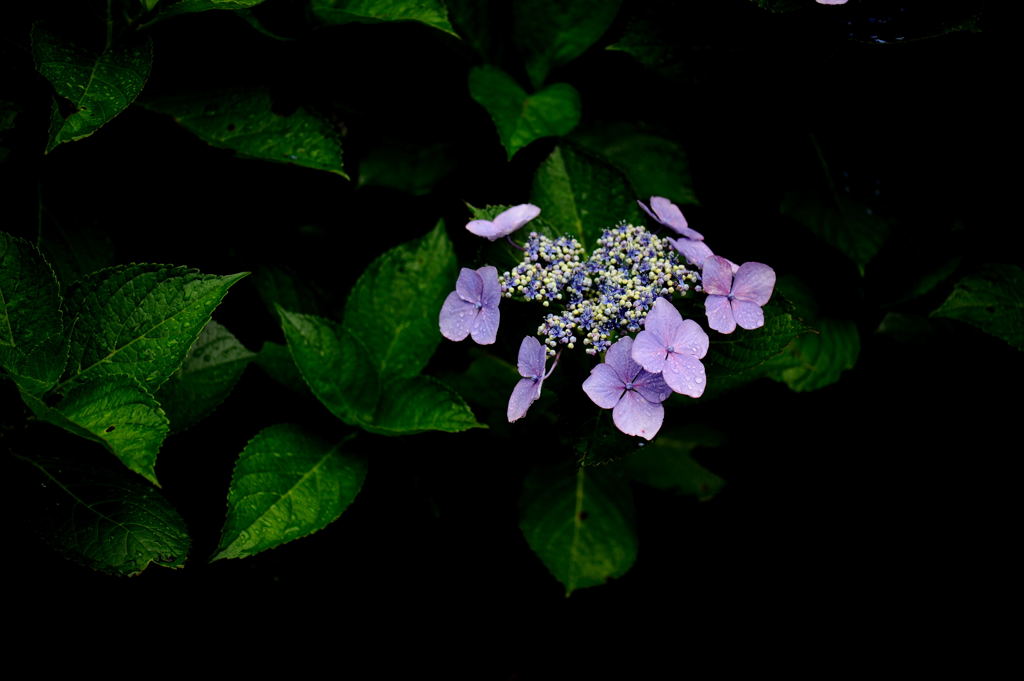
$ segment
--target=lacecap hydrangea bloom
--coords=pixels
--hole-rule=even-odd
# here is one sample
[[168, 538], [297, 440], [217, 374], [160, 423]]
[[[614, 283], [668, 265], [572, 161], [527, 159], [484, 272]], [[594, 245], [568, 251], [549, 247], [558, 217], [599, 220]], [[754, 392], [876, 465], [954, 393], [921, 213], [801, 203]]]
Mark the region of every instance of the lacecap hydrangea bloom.
[[[658, 235], [642, 226], [623, 223], [606, 228], [589, 254], [575, 237], [530, 233], [523, 244], [516, 244], [510, 235], [541, 213], [538, 207], [526, 203], [507, 209], [490, 221], [476, 219], [467, 224], [467, 230], [492, 241], [505, 237], [522, 253], [521, 263], [499, 275], [494, 267], [462, 270], [455, 290], [446, 299], [439, 318], [442, 335], [454, 341], [471, 335], [478, 344], [494, 343], [499, 321], [498, 302], [501, 297], [539, 303], [547, 310], [535, 332], [521, 341], [517, 365], [521, 378], [512, 389], [506, 414], [510, 423], [521, 419], [540, 396], [542, 384], [558, 363], [562, 351], [582, 347], [589, 356], [604, 355], [583, 384], [583, 392], [599, 407], [612, 410], [613, 423], [626, 434], [652, 439], [665, 421], [663, 402], [674, 392], [698, 399], [708, 383], [702, 360], [709, 350], [709, 336], [695, 319], [684, 319], [671, 300], [706, 293], [705, 308], [710, 328], [726, 333], [763, 324], [762, 306], [768, 302], [776, 278], [773, 269], [759, 262], [739, 265], [710, 251], [702, 234], [689, 226], [680, 209], [664, 197], [651, 197], [650, 207], [640, 204], [656, 223], [674, 232], [679, 238]], [[547, 369], [548, 356], [555, 359]]]

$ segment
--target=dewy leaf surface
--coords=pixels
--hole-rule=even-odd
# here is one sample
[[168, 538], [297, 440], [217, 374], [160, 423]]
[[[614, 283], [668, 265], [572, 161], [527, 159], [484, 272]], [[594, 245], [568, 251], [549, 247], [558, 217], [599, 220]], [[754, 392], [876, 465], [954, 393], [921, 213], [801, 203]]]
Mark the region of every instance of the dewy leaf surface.
[[137, 576], [150, 565], [180, 569], [184, 564], [191, 544], [183, 519], [156, 489], [121, 471], [108, 471], [80, 464], [68, 458], [59, 459], [18, 457], [36, 468], [42, 477], [35, 495], [40, 501], [34, 520], [38, 523], [46, 541], [67, 557], [92, 569], [119, 576]]
[[47, 407], [39, 400], [26, 395], [26, 402], [39, 418], [59, 426], [75, 434], [99, 443], [120, 459], [128, 468], [138, 473], [154, 484], [158, 484], [154, 468], [158, 452], [169, 431], [168, 419], [157, 401], [139, 382], [128, 376], [109, 376], [74, 386], [55, 407]]
[[148, 101], [142, 104], [148, 108], [171, 116], [180, 124], [212, 146], [233, 150], [241, 156], [297, 165], [330, 172], [348, 178], [343, 167], [343, 153], [339, 134], [320, 118], [301, 108], [288, 115], [281, 115], [273, 111], [270, 94], [263, 90], [229, 92], [205, 96], [189, 96]]
[[135, 264], [108, 268], [90, 276], [70, 291], [68, 303], [69, 318], [74, 325], [71, 336], [71, 348], [66, 381], [82, 381], [112, 375], [127, 375], [136, 378], [154, 391], [182, 364], [186, 354], [231, 286], [247, 274], [243, 273], [225, 276], [207, 275], [187, 268], [164, 265]]
[[282, 326], [292, 358], [303, 379], [318, 399], [338, 418], [351, 425], [361, 425], [372, 422], [378, 398], [378, 378], [367, 350], [351, 333], [330, 320], [315, 316], [290, 312], [279, 308]]
[[35, 247], [22, 239], [0, 232], [0, 367], [12, 376], [22, 389], [32, 393], [44, 392], [55, 384], [63, 371], [67, 358], [68, 349], [65, 334], [58, 283], [52, 270]]
[[780, 356], [770, 361], [770, 365], [778, 368], [769, 372], [769, 377], [787, 384], [793, 391], [802, 392], [816, 390], [838, 381], [842, 372], [854, 368], [860, 351], [860, 337], [856, 326], [853, 321], [822, 318], [812, 323], [817, 333], [802, 334], [793, 340]]
[[526, 67], [534, 86], [540, 86], [545, 81], [550, 70], [580, 56], [604, 34], [616, 17], [620, 4], [619, 0], [518, 0], [513, 4], [515, 21], [515, 38], [526, 58]]
[[430, 358], [442, 338], [438, 329], [438, 315], [445, 296], [454, 289], [456, 278], [456, 260], [452, 245], [445, 231], [443, 222], [439, 222], [435, 228], [425, 236], [389, 250], [370, 264], [357, 281], [345, 305], [344, 327], [362, 342], [368, 350], [373, 367], [383, 380], [392, 377], [410, 377], [419, 374]]
[[624, 175], [612, 166], [593, 156], [567, 145], [563, 145], [556, 148], [538, 169], [534, 177], [531, 202], [541, 208], [543, 218], [550, 224], [562, 226], [565, 233], [580, 240], [588, 250], [593, 248], [604, 230], [624, 220], [634, 223], [640, 219], [635, 197]]
[[210, 414], [227, 398], [249, 363], [257, 356], [248, 350], [224, 327], [214, 321], [210, 321], [190, 349], [183, 364], [160, 389], [156, 396], [168, 416], [173, 430], [181, 431], [194, 425]]
[[332, 444], [308, 433], [298, 426], [285, 424], [267, 427], [251, 440], [240, 455], [235, 467], [228, 496], [228, 512], [218, 551], [212, 560], [247, 557], [318, 531], [337, 519], [356, 497], [363, 483], [368, 468], [365, 459], [346, 450], [346, 442]]
[[312, 0], [312, 13], [326, 24], [340, 24], [356, 22], [367, 23], [398, 21], [416, 21], [439, 29], [452, 35], [456, 35], [449, 21], [446, 7], [442, 0], [416, 0], [412, 2], [408, 0]]
[[510, 76], [494, 66], [479, 66], [470, 71], [469, 86], [471, 96], [487, 110], [495, 124], [508, 158], [513, 157], [518, 150], [543, 137], [564, 136], [571, 132], [579, 122], [581, 113], [579, 93], [568, 83], [555, 83], [529, 95]]
[[395, 381], [382, 394], [373, 423], [365, 426], [371, 432], [388, 435], [406, 435], [430, 430], [449, 432], [458, 432], [482, 426], [476, 419], [469, 407], [458, 394], [435, 379], [423, 375]]
[[603, 471], [581, 468], [572, 473], [563, 469], [556, 471], [539, 470], [526, 478], [520, 509], [520, 527], [529, 545], [557, 579], [564, 585], [567, 596], [577, 589], [604, 584], [608, 579], [626, 574], [636, 559], [637, 539], [634, 527], [632, 497], [627, 483]]
[[965, 277], [958, 282], [953, 291], [943, 304], [933, 312], [932, 316], [951, 318], [971, 324], [984, 332], [1000, 338], [1019, 350], [1024, 350], [1024, 269], [1017, 265], [999, 264], [987, 264], [976, 273]]
[[66, 118], [54, 106], [47, 152], [51, 151], [60, 144], [89, 136], [133, 102], [142, 89], [149, 75], [152, 62], [152, 42], [147, 38], [145, 43], [128, 45], [111, 45], [98, 54], [75, 44], [62, 40], [37, 25], [32, 32], [32, 47], [37, 69], [53, 86], [57, 94], [70, 102], [74, 109]]

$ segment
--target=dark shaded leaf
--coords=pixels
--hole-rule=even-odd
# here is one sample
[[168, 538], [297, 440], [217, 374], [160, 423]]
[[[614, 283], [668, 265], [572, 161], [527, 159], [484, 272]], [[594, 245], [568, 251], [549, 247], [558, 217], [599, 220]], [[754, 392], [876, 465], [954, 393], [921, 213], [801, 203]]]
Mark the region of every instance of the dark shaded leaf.
[[686, 426], [661, 432], [653, 442], [639, 449], [625, 460], [624, 465], [629, 478], [653, 487], [695, 497], [700, 501], [711, 499], [725, 483], [722, 479], [696, 462], [692, 456], [693, 450], [700, 447], [718, 447], [723, 441], [722, 433], [700, 426]]
[[405, 0], [312, 0], [311, 7], [314, 15], [321, 21], [328, 24], [365, 23], [400, 21], [416, 21], [439, 29], [452, 35], [456, 35], [449, 21], [446, 7], [442, 0], [418, 0], [412, 3]]
[[988, 334], [998, 337], [1019, 350], [1024, 350], [1024, 269], [1017, 265], [999, 264], [987, 264], [976, 273], [962, 278], [956, 285], [952, 293], [940, 307], [930, 314], [934, 317], [944, 317], [968, 323]]
[[404, 435], [427, 431], [459, 432], [474, 428], [487, 427], [478, 422], [470, 409], [458, 394], [435, 379], [423, 375], [394, 381], [382, 393], [373, 422], [363, 426], [369, 431], [386, 435]]
[[792, 218], [844, 254], [857, 265], [862, 275], [868, 262], [876, 255], [890, 232], [891, 221], [876, 215], [866, 206], [845, 194], [834, 193], [830, 195], [807, 192], [790, 192], [784, 199], [780, 209], [783, 214]]
[[838, 381], [842, 372], [855, 366], [860, 350], [860, 337], [856, 326], [852, 321], [822, 318], [811, 323], [816, 332], [802, 334], [792, 341], [782, 354], [768, 362], [776, 369], [769, 370], [768, 375], [775, 380], [786, 383], [793, 390], [799, 392], [816, 390]]

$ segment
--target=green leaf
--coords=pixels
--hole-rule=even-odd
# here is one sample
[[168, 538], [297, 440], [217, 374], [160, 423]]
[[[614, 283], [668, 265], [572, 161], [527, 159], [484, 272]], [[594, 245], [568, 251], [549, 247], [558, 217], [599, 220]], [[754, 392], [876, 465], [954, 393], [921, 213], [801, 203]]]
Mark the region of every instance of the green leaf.
[[277, 306], [292, 311], [310, 314], [322, 314], [326, 308], [325, 295], [316, 285], [299, 276], [288, 268], [271, 265], [260, 265], [255, 270], [252, 281], [271, 314], [275, 316]]
[[540, 138], [567, 135], [579, 122], [581, 113], [579, 93], [568, 83], [555, 83], [529, 95], [507, 74], [494, 66], [479, 66], [470, 71], [469, 86], [471, 96], [487, 110], [494, 122], [509, 159], [520, 149]]
[[120, 471], [107, 471], [68, 459], [18, 457], [39, 471], [41, 484], [34, 494], [42, 504], [32, 520], [39, 524], [47, 542], [67, 557], [92, 569], [118, 576], [136, 576], [152, 565], [171, 568], [183, 567], [191, 543], [183, 519], [157, 490]]
[[10, 374], [22, 389], [34, 394], [45, 392], [56, 383], [64, 369], [68, 354], [68, 346], [65, 334], [58, 283], [51, 268], [36, 248], [22, 239], [0, 232], [0, 367]]
[[803, 334], [794, 339], [779, 357], [770, 360], [771, 365], [778, 368], [767, 373], [772, 379], [786, 383], [793, 391], [802, 392], [816, 390], [838, 381], [842, 372], [855, 366], [860, 350], [860, 339], [856, 325], [850, 320], [822, 318], [812, 323], [818, 332]]
[[223, 276], [207, 275], [191, 269], [166, 265], [134, 264], [109, 268], [89, 276], [70, 292], [67, 306], [72, 329], [70, 357], [66, 381], [83, 381], [113, 375], [131, 375], [155, 391], [182, 363], [186, 354], [231, 286], [248, 273]]
[[378, 399], [378, 378], [368, 352], [363, 345], [352, 333], [331, 321], [317, 316], [290, 312], [279, 308], [282, 326], [292, 358], [303, 379], [317, 398], [338, 418], [351, 425], [364, 425], [372, 422]]
[[210, 321], [190, 349], [182, 365], [160, 389], [156, 396], [169, 418], [173, 431], [179, 432], [193, 426], [214, 411], [228, 396], [255, 354], [246, 349], [228, 330], [214, 321]]
[[987, 264], [976, 273], [962, 278], [955, 286], [953, 291], [943, 304], [930, 315], [944, 317], [968, 323], [984, 332], [1002, 339], [1019, 350], [1024, 350], [1024, 271], [1020, 266], [1004, 264]]
[[342, 147], [339, 134], [325, 121], [301, 108], [288, 115], [281, 115], [273, 112], [271, 98], [268, 92], [261, 90], [228, 92], [204, 96], [198, 95], [142, 102], [145, 107], [171, 116], [180, 124], [212, 146], [233, 150], [240, 156], [297, 165], [330, 172], [348, 178], [343, 168]]
[[75, 225], [72, 229], [67, 229], [51, 220], [43, 220], [40, 226], [39, 239], [39, 249], [51, 265], [63, 290], [91, 273], [114, 264], [114, 247], [109, 235], [97, 226]]
[[159, 486], [155, 473], [156, 457], [169, 429], [167, 417], [154, 397], [139, 382], [128, 376], [109, 376], [74, 386], [55, 407], [48, 407], [36, 398], [23, 395], [26, 402], [39, 418], [59, 426], [77, 435], [101, 444], [129, 468]]
[[428, 431], [459, 432], [474, 428], [486, 427], [478, 422], [470, 409], [458, 394], [435, 379], [422, 375], [390, 382], [383, 392], [372, 424], [364, 424], [364, 428], [375, 433], [387, 435], [405, 435]]
[[264, 343], [254, 362], [262, 369], [275, 381], [298, 394], [309, 395], [309, 389], [294, 362], [287, 346], [268, 341]]
[[564, 144], [555, 149], [537, 170], [533, 180], [532, 203], [540, 207], [545, 221], [556, 226], [562, 233], [578, 238], [587, 250], [592, 250], [603, 231], [625, 220], [635, 222], [640, 219], [635, 197], [625, 177], [618, 170], [593, 156]]
[[680, 205], [698, 205], [699, 201], [694, 192], [686, 153], [680, 144], [662, 136], [645, 131], [630, 123], [619, 122], [592, 125], [585, 129], [579, 129], [571, 135], [573, 141], [608, 160], [626, 175], [637, 196], [646, 200], [653, 195], [665, 197]]
[[146, 11], [150, 11], [156, 7], [156, 5], [162, 0], [140, 0], [140, 2]]
[[544, 83], [551, 69], [566, 63], [580, 56], [604, 34], [618, 14], [620, 0], [518, 0], [513, 5], [516, 41], [525, 55], [527, 71], [535, 87]]
[[263, 3], [266, 0], [179, 0], [169, 4], [165, 2], [160, 11], [158, 18], [165, 18], [181, 14], [201, 12], [212, 10], [241, 10], [250, 8]]
[[392, 377], [411, 377], [419, 374], [430, 358], [441, 339], [438, 324], [439, 311], [446, 296], [454, 287], [456, 279], [456, 258], [442, 221], [424, 237], [400, 245], [386, 252], [371, 263], [359, 278], [348, 298], [345, 309], [344, 327], [362, 342], [368, 350], [373, 368], [383, 380]]
[[133, 102], [142, 89], [149, 75], [152, 62], [152, 42], [148, 39], [142, 44], [109, 46], [98, 54], [73, 43], [64, 41], [37, 25], [32, 30], [32, 48], [38, 71], [51, 83], [59, 96], [69, 101], [74, 110], [66, 117], [54, 106], [47, 152], [51, 151], [60, 144], [89, 136]]
[[701, 502], [714, 497], [724, 484], [724, 480], [699, 464], [692, 457], [693, 450], [700, 447], [718, 447], [723, 441], [721, 433], [702, 426], [684, 426], [661, 433], [654, 442], [641, 448], [625, 460], [625, 468], [630, 478], [653, 487], [695, 497]]
[[794, 219], [829, 244], [843, 253], [855, 263], [863, 275], [867, 264], [877, 253], [888, 236], [892, 222], [875, 215], [863, 204], [844, 194], [834, 193], [827, 195], [809, 192], [790, 192], [784, 198], [780, 209], [782, 213]]
[[312, 0], [312, 12], [319, 20], [327, 24], [368, 23], [399, 21], [416, 21], [439, 29], [452, 35], [456, 35], [449, 21], [446, 7], [442, 0], [416, 0], [412, 3], [408, 0]]
[[582, 467], [571, 474], [564, 470], [535, 472], [526, 478], [520, 509], [520, 527], [530, 547], [565, 588], [567, 596], [577, 589], [604, 584], [608, 579], [626, 574], [636, 559], [637, 539], [634, 527], [632, 498], [628, 485], [605, 471]]
[[266, 427], [250, 441], [238, 458], [229, 490], [227, 516], [217, 553], [212, 560], [246, 557], [316, 532], [337, 519], [356, 497], [366, 476], [367, 466], [365, 459], [346, 450], [347, 440], [334, 445], [304, 431], [300, 426], [285, 424]]
[[762, 328], [751, 330], [737, 329], [733, 334], [727, 335], [712, 333], [710, 348], [703, 361], [708, 377], [706, 396], [714, 395], [765, 376], [775, 369], [770, 360], [781, 355], [792, 341], [809, 330], [805, 323], [793, 315], [788, 305], [774, 300], [764, 307], [765, 323]]

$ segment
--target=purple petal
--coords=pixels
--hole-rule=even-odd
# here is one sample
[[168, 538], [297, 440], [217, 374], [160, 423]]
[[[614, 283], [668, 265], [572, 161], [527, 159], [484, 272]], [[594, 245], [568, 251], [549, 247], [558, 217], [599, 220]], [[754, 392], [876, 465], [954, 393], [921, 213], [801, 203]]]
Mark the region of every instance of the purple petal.
[[582, 385], [584, 391], [596, 405], [605, 409], [611, 409], [617, 405], [624, 391], [624, 386], [623, 382], [612, 368], [607, 364], [602, 363], [593, 368], [590, 375]]
[[674, 352], [690, 355], [699, 359], [706, 355], [709, 345], [709, 338], [700, 326], [692, 320], [688, 319], [682, 321], [671, 338], [667, 339]]
[[485, 220], [474, 220], [466, 224], [466, 229], [475, 235], [487, 238], [491, 241], [495, 241], [505, 235], [500, 233], [500, 228], [493, 222]]
[[504, 211], [494, 218], [494, 224], [501, 237], [505, 236], [519, 229], [528, 222], [538, 216], [542, 212], [540, 208], [532, 204], [520, 204]]
[[705, 306], [709, 327], [723, 334], [730, 334], [736, 329], [736, 323], [730, 302], [726, 296], [722, 295], [709, 295], [705, 301]]
[[733, 274], [730, 261], [720, 256], [711, 256], [702, 263], [702, 282], [703, 290], [706, 294], [727, 296], [732, 293]]
[[682, 322], [681, 314], [669, 301], [659, 296], [655, 301], [645, 320], [644, 325], [645, 330], [651, 332], [667, 346], [669, 340], [677, 333], [677, 328]]
[[646, 371], [641, 371], [633, 383], [635, 390], [641, 394], [648, 401], [654, 403], [661, 403], [671, 395], [673, 391], [665, 382], [663, 376], [659, 373], [653, 373]]
[[509, 422], [513, 422], [523, 417], [534, 401], [540, 397], [542, 380], [535, 381], [529, 378], [524, 378], [519, 380], [514, 388], [509, 401], [507, 411], [507, 417]]
[[518, 370], [521, 376], [527, 378], [531, 378], [536, 376], [543, 377], [545, 372], [546, 356], [545, 350], [543, 346], [536, 337], [528, 336], [522, 340], [518, 354]]
[[494, 344], [500, 320], [500, 313], [497, 308], [483, 307], [470, 328], [473, 340], [477, 343], [483, 345]]
[[633, 339], [627, 336], [620, 339], [607, 350], [604, 363], [612, 369], [623, 383], [631, 381], [639, 372], [641, 368], [639, 364], [634, 361], [631, 355], [632, 351]]
[[474, 303], [463, 300], [456, 291], [452, 291], [447, 297], [440, 311], [439, 320], [440, 331], [444, 337], [454, 341], [460, 341], [466, 338], [478, 316], [478, 311]]
[[657, 216], [658, 221], [671, 228], [684, 237], [698, 241], [703, 240], [703, 236], [698, 232], [688, 227], [688, 224], [680, 209], [668, 199], [661, 197], [651, 196], [651, 208]]
[[659, 430], [664, 420], [664, 407], [659, 403], [651, 403], [635, 391], [627, 391], [615, 406], [613, 410], [613, 421], [618, 429], [626, 434], [638, 436], [651, 440]]
[[662, 375], [666, 383], [675, 392], [697, 398], [703, 394], [706, 382], [705, 369], [699, 360], [691, 356], [672, 353], [666, 363], [665, 370]]
[[461, 298], [466, 301], [472, 303], [481, 302], [481, 298], [484, 284], [478, 271], [475, 271], [468, 268], [462, 268], [456, 283], [456, 291]]
[[674, 240], [668, 239], [674, 248], [684, 256], [689, 263], [699, 267], [709, 257], [713, 255], [711, 249], [706, 245], [704, 241], [696, 241], [683, 237]]
[[496, 308], [500, 302], [501, 298], [501, 288], [498, 278], [497, 269], [493, 266], [485, 266], [480, 268], [476, 271], [480, 277], [482, 284], [481, 295], [479, 299], [485, 307], [491, 307]]
[[776, 274], [770, 266], [761, 263], [749, 262], [740, 266], [736, 272], [732, 291], [734, 298], [755, 303], [759, 306], [765, 305], [769, 300], [772, 294], [776, 280]]
[[732, 302], [732, 312], [736, 322], [741, 327], [748, 330], [759, 328], [764, 325], [764, 315], [761, 307], [752, 302], [735, 299]]
[[662, 371], [667, 352], [665, 343], [652, 331], [644, 330], [639, 332], [632, 346], [631, 358], [649, 372], [657, 374]]

